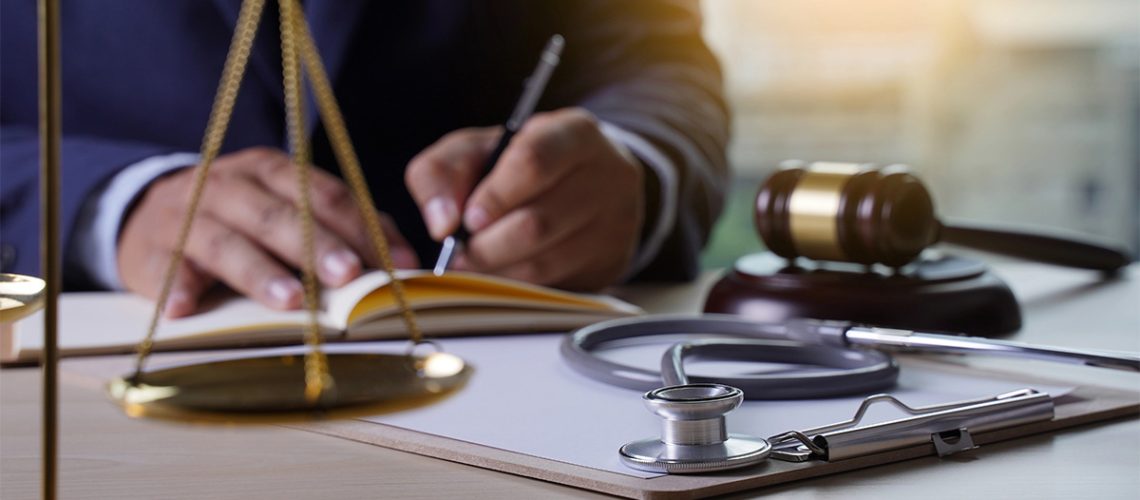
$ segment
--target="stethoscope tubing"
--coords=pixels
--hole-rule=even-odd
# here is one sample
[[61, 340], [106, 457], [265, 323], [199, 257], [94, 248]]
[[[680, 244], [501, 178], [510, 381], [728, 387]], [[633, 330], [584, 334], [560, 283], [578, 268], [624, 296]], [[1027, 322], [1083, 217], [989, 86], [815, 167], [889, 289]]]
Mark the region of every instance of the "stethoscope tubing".
[[[729, 315], [705, 314], [701, 315], [664, 315], [610, 320], [585, 327], [568, 335], [561, 346], [562, 357], [572, 369], [588, 377], [611, 385], [643, 391], [653, 390], [662, 386], [689, 383], [718, 383], [741, 388], [746, 399], [762, 400], [826, 398], [868, 393], [890, 388], [896, 383], [899, 369], [893, 357], [881, 352], [805, 342], [789, 338], [789, 330], [784, 324], [755, 322]], [[683, 341], [673, 346], [663, 357], [661, 372], [615, 362], [597, 356], [595, 350], [633, 338], [665, 336], [714, 337]], [[687, 375], [683, 369], [684, 359], [689, 358], [787, 363], [825, 367], [821, 370], [720, 377]]]

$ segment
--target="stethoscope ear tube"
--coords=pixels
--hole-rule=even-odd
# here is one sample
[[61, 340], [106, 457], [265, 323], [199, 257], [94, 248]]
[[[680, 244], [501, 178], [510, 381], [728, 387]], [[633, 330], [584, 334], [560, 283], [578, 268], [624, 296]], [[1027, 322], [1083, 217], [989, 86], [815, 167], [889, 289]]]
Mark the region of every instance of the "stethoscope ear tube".
[[[587, 377], [609, 384], [647, 392], [666, 385], [690, 383], [719, 383], [741, 388], [746, 399], [797, 399], [835, 397], [879, 391], [894, 386], [898, 375], [898, 366], [889, 355], [875, 351], [861, 350], [790, 340], [801, 337], [784, 324], [759, 323], [735, 316], [706, 314], [702, 315], [665, 315], [618, 319], [587, 326], [568, 335], [561, 346], [561, 354], [569, 366]], [[677, 343], [662, 357], [662, 372], [622, 364], [601, 358], [594, 353], [607, 345], [634, 338], [663, 335], [715, 337]], [[686, 375], [683, 366], [686, 358], [785, 363], [818, 366], [821, 370], [711, 378]]]

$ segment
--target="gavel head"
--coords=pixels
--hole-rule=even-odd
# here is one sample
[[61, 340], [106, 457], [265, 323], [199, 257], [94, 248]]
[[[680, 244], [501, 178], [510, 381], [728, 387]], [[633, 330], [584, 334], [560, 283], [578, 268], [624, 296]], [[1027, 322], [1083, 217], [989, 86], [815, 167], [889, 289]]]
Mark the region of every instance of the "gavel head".
[[805, 167], [797, 162], [771, 175], [762, 185], [757, 195], [755, 207], [755, 226], [761, 238], [772, 252], [785, 258], [805, 257], [813, 259], [868, 264], [880, 263], [896, 267], [904, 265], [919, 255], [924, 248], [938, 240], [940, 225], [935, 215], [931, 195], [919, 180], [899, 165], [878, 169], [869, 164], [832, 163], [817, 162]]

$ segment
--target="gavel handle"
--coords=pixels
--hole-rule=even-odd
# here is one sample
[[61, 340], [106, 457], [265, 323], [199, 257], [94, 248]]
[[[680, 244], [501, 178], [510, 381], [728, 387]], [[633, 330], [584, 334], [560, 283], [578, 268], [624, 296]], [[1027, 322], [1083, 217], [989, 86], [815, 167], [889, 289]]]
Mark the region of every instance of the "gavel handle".
[[1029, 233], [1015, 230], [1000, 230], [978, 227], [959, 223], [951, 224], [941, 223], [941, 241], [981, 250], [1050, 264], [1111, 272], [1127, 265], [1131, 262], [1131, 257], [1122, 251], [1102, 245], [1070, 239]]

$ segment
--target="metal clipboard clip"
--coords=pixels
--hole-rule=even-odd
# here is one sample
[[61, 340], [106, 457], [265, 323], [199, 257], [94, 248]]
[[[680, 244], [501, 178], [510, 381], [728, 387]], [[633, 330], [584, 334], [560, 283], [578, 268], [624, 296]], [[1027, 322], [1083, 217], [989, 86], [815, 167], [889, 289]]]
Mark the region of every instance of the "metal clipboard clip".
[[[773, 447], [771, 458], [792, 462], [801, 462], [813, 459], [836, 461], [932, 442], [939, 457], [975, 448], [971, 434], [1053, 419], [1054, 405], [1050, 395], [1031, 389], [1024, 389], [992, 397], [913, 408], [887, 394], [875, 394], [864, 399], [853, 417], [849, 420], [803, 431], [792, 431], [768, 438]], [[860, 422], [870, 407], [879, 402], [889, 403], [911, 416], [876, 424], [859, 427]]]

